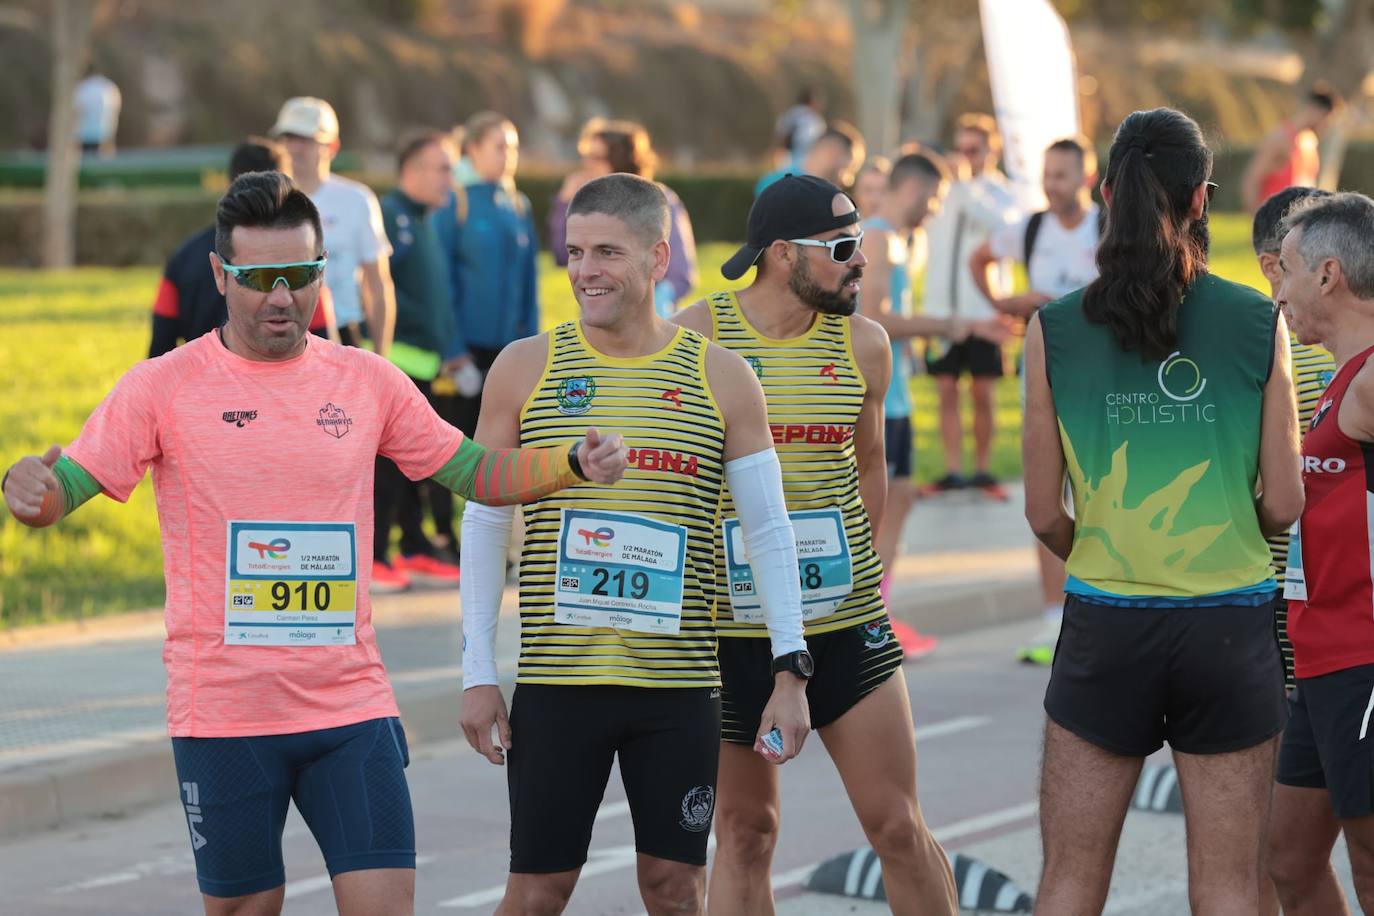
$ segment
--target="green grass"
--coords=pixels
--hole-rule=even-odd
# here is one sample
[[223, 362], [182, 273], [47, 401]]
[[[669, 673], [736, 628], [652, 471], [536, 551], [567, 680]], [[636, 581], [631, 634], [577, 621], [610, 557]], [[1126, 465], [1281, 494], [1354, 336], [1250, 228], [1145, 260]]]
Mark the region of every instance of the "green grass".
[[[57, 273], [0, 269], [0, 367], [0, 429], [4, 429], [0, 466], [74, 438], [87, 415], [125, 370], [147, 352], [150, 307], [159, 274], [153, 268], [87, 269]], [[126, 506], [99, 497], [53, 529], [32, 532], [6, 515], [0, 523], [0, 628], [50, 620], [77, 618], [156, 606], [163, 598], [161, 555], [151, 487], [145, 480]], [[992, 470], [1001, 477], [1019, 477], [1020, 406], [1016, 379], [1008, 377], [999, 386]], [[1228, 278], [1259, 284], [1263, 282], [1249, 252], [1245, 221], [1237, 216], [1216, 218], [1213, 270]], [[936, 423], [936, 394], [928, 377], [913, 379], [918, 477], [927, 481], [944, 470]], [[565, 276], [546, 261], [541, 272], [541, 300], [547, 326], [574, 317], [577, 310]], [[721, 285], [718, 267], [733, 251], [733, 245], [710, 244], [699, 250], [703, 282], [715, 289]]]

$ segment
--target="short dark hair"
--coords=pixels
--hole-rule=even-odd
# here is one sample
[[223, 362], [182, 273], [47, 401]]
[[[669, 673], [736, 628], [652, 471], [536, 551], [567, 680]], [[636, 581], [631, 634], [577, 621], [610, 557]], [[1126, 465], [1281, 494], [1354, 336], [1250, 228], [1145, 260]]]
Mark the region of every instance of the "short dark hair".
[[407, 131], [402, 135], [396, 147], [397, 167], [398, 172], [403, 170], [408, 162], [432, 144], [447, 148], [452, 146], [452, 134], [433, 128], [416, 128]]
[[289, 156], [283, 145], [274, 140], [259, 136], [249, 136], [235, 147], [231, 154], [228, 169], [228, 178], [231, 183], [244, 173], [275, 171], [284, 173], [288, 171], [290, 162]]
[[856, 150], [861, 155], [866, 151], [863, 138], [856, 128], [844, 121], [831, 121], [815, 142], [833, 141], [841, 143], [852, 155]]
[[306, 194], [294, 186], [290, 179], [280, 171], [246, 172], [235, 180], [218, 203], [216, 215], [215, 247], [221, 258], [232, 263], [232, 232], [237, 227], [286, 229], [309, 223], [315, 232], [317, 257], [323, 250], [322, 226], [318, 210]]
[[1308, 103], [1320, 108], [1329, 113], [1334, 111], [1342, 106], [1343, 100], [1339, 92], [1324, 81], [1318, 80], [1310, 89], [1307, 95]]
[[655, 182], [627, 173], [614, 173], [589, 181], [573, 197], [568, 208], [568, 216], [598, 213], [614, 217], [627, 224], [640, 239], [650, 245], [669, 238], [670, 224], [670, 208], [664, 192]]
[[1275, 253], [1280, 249], [1284, 233], [1283, 222], [1288, 213], [1299, 203], [1308, 199], [1317, 199], [1331, 196], [1330, 192], [1306, 186], [1292, 186], [1279, 191], [1264, 201], [1255, 214], [1252, 225], [1252, 244], [1255, 254]]
[[952, 174], [944, 159], [934, 152], [913, 143], [903, 146], [901, 156], [893, 163], [889, 176], [889, 187], [895, 188], [913, 177], [920, 177], [940, 183], [950, 183]]
[[1086, 137], [1080, 135], [1057, 139], [1047, 147], [1046, 153], [1053, 151], [1077, 153], [1085, 175], [1095, 174], [1097, 170], [1097, 159], [1096, 152]]
[[1297, 250], [1310, 271], [1328, 257], [1340, 263], [1347, 284], [1353, 294], [1363, 300], [1374, 299], [1374, 252], [1368, 241], [1374, 236], [1374, 201], [1362, 194], [1346, 191], [1322, 198], [1309, 197], [1290, 210], [1283, 223], [1284, 235], [1301, 227], [1304, 231]]

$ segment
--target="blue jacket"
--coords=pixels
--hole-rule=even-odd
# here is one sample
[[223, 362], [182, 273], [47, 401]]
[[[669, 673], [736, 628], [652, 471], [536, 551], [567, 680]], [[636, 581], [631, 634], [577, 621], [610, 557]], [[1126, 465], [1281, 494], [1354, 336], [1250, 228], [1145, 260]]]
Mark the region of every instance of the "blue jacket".
[[534, 335], [539, 331], [538, 286], [536, 257], [538, 248], [528, 199], [517, 191], [515, 199], [496, 183], [479, 183], [466, 186], [466, 217], [459, 221], [457, 194], [431, 216], [448, 264], [457, 331], [442, 354], [446, 359], [467, 353], [470, 347], [498, 350], [517, 339]]

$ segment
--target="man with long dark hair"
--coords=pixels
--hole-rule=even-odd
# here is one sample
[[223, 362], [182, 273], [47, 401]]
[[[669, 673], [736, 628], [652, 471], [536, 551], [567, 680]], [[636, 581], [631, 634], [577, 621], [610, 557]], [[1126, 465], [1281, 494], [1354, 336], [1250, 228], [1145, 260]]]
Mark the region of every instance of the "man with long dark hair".
[[[1280, 662], [1270, 609], [1276, 589], [1264, 537], [1289, 527], [1303, 508], [1287, 327], [1260, 293], [1207, 273], [1207, 214], [1212, 156], [1196, 123], [1176, 110], [1158, 109], [1131, 114], [1116, 132], [1102, 189], [1111, 216], [1097, 257], [1101, 276], [1085, 289], [1050, 303], [1030, 322], [1026, 343], [1027, 405], [1024, 432], [1027, 516], [1037, 536], [1068, 565], [1063, 631], [1049, 682], [1040, 810], [1045, 860], [1037, 913], [1099, 913], [1105, 902], [1120, 831], [1144, 758], [1170, 743], [1183, 789], [1190, 870], [1190, 898], [1196, 912], [1254, 913], [1258, 907], [1258, 868], [1278, 734], [1286, 720]], [[1064, 507], [1064, 474], [1071, 484], [1074, 515]]]

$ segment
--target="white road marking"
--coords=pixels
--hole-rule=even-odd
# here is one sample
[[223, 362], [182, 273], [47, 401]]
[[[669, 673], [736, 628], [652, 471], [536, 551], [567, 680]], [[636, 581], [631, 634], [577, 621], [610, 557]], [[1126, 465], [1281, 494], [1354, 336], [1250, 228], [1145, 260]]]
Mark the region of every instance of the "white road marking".
[[941, 721], [924, 726], [918, 725], [915, 729], [915, 734], [917, 741], [926, 740], [970, 730], [988, 725], [992, 721], [990, 717], [982, 716], [965, 716]]
[[595, 817], [595, 822], [599, 823], [606, 820], [627, 815], [630, 813], [630, 806], [628, 801], [620, 801], [607, 804], [603, 804], [598, 810]]

